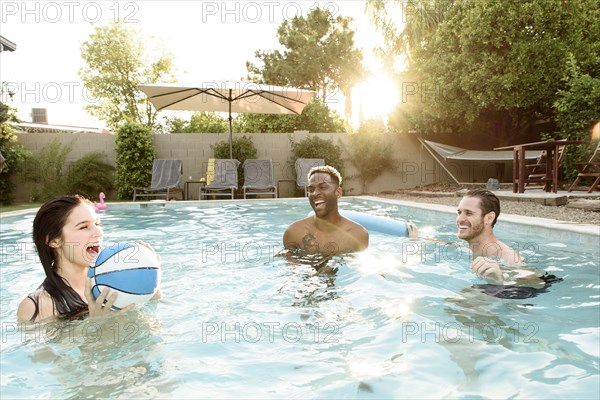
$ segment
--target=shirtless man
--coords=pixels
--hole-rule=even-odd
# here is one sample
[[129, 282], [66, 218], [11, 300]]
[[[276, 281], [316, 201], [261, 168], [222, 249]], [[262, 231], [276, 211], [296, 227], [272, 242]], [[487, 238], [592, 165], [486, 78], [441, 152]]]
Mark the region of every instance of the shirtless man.
[[458, 205], [456, 222], [458, 227], [458, 238], [468, 241], [474, 260], [471, 264], [471, 271], [477, 275], [483, 277], [491, 283], [500, 284], [504, 282], [503, 272], [499, 264], [495, 259], [501, 259], [509, 266], [526, 266], [525, 260], [518, 252], [496, 238], [493, 231], [494, 226], [500, 213], [500, 203], [498, 198], [491, 192], [487, 190], [476, 189], [467, 192]]
[[330, 166], [319, 166], [311, 169], [308, 174], [309, 181], [307, 186], [309, 202], [315, 214], [295, 222], [288, 227], [283, 236], [283, 244], [285, 249], [292, 250], [301, 250], [309, 254], [319, 254], [327, 258], [337, 255], [365, 250], [368, 246], [369, 236], [367, 230], [360, 225], [342, 216], [338, 210], [338, 201], [342, 194], [342, 177], [336, 169]]

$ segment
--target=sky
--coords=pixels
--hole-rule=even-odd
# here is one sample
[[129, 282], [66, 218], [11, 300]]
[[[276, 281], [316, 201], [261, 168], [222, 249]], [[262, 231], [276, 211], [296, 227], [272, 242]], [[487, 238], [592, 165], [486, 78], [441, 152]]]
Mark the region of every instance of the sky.
[[[351, 16], [355, 21], [355, 46], [363, 49], [365, 59], [371, 68], [377, 68], [371, 49], [382, 41], [364, 13], [365, 2], [361, 0], [315, 1], [167, 1], [163, 0], [124, 1], [0, 1], [0, 34], [18, 45], [15, 52], [0, 52], [0, 81], [6, 82], [15, 94], [11, 102], [4, 94], [1, 100], [18, 109], [20, 120], [31, 121], [31, 108], [47, 108], [49, 124], [104, 128], [104, 124], [87, 113], [83, 108], [95, 100], [86, 93], [77, 71], [84, 66], [80, 53], [81, 44], [88, 39], [96, 24], [105, 24], [117, 19], [132, 25], [143, 33], [147, 47], [161, 46], [174, 57], [175, 76], [178, 81], [188, 83], [218, 80], [240, 80], [246, 76], [246, 61], [255, 61], [254, 52], [259, 49], [268, 50], [281, 49], [276, 36], [277, 27], [284, 21], [298, 15], [307, 15], [316, 5], [329, 9], [334, 15]], [[328, 104], [342, 115], [343, 97], [328, 98]], [[364, 102], [376, 107], [373, 100]], [[358, 98], [366, 98], [364, 93]]]

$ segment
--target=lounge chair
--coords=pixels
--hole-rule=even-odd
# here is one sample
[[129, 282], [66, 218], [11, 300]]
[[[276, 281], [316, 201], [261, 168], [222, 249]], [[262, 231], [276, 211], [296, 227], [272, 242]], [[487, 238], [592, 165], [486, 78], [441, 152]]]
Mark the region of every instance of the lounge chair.
[[182, 160], [164, 159], [154, 159], [153, 163], [151, 183], [151, 187], [140, 187], [134, 188], [133, 201], [135, 201], [139, 197], [163, 197], [167, 200], [170, 200], [172, 194], [179, 192], [183, 199], [183, 189], [179, 188], [179, 184], [183, 173], [182, 164]]
[[[575, 180], [571, 185], [568, 190], [570, 193], [573, 190], [583, 189], [583, 190], [587, 189], [587, 192], [590, 193], [598, 189], [598, 185], [600, 184], [600, 141], [598, 144], [594, 152], [588, 162], [581, 165], [580, 171], [577, 176]], [[590, 186], [582, 187], [578, 186], [581, 182], [587, 180], [591, 181]]]
[[269, 159], [248, 159], [243, 163], [244, 173], [244, 183], [243, 187], [244, 200], [248, 194], [274, 195], [272, 196], [277, 199], [277, 188], [274, 181], [273, 172], [273, 162]]
[[[229, 197], [234, 200], [235, 196], [235, 191], [238, 187], [238, 172], [237, 170], [240, 163], [237, 159], [214, 159], [214, 179], [205, 186], [199, 188], [199, 199], [201, 200], [209, 196], [220, 197]], [[207, 171], [207, 177], [209, 175]]]
[[[536, 164], [526, 164], [525, 167], [528, 172], [528, 176], [524, 181], [524, 183], [527, 188], [538, 187], [542, 188], [546, 191], [550, 191], [550, 187], [553, 181], [553, 165], [549, 161], [547, 157], [547, 152], [544, 150], [536, 159]], [[558, 146], [558, 166], [561, 163], [567, 146]]]
[[304, 189], [305, 198], [308, 194], [307, 190], [308, 180], [308, 173], [311, 168], [318, 166], [324, 166], [326, 162], [322, 159], [316, 159], [298, 158], [295, 163], [296, 177], [296, 185], [300, 188]]

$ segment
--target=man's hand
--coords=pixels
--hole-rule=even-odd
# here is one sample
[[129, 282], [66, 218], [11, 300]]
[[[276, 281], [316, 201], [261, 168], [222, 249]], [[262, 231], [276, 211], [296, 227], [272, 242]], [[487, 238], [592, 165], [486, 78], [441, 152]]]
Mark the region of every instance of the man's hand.
[[417, 227], [414, 223], [410, 222], [407, 222], [406, 224], [408, 232], [408, 236], [412, 238], [413, 237], [417, 237], [419, 236], [419, 232]]
[[471, 271], [475, 274], [484, 278], [493, 284], [503, 284], [504, 280], [502, 271], [499, 264], [495, 261], [486, 257], [480, 256], [475, 259], [471, 265]]

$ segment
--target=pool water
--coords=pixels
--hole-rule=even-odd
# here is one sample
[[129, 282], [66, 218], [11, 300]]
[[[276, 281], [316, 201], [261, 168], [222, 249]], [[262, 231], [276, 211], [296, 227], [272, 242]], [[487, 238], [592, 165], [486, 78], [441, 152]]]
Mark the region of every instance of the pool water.
[[281, 238], [286, 226], [311, 211], [306, 199], [277, 200], [180, 202], [174, 205], [113, 206], [101, 217], [106, 243], [135, 239], [149, 242], [162, 256], [162, 298], [125, 315], [100, 321], [83, 321], [24, 329], [14, 323], [18, 302], [44, 279], [30, 239], [34, 213], [2, 218], [1, 241], [0, 297], [2, 329], [0, 398], [417, 398], [598, 398], [600, 389], [599, 367], [600, 347], [600, 258], [598, 246], [520, 234], [514, 224], [500, 222], [496, 230], [500, 239], [520, 249], [534, 267], [565, 279], [536, 296], [524, 299], [502, 299], [485, 294], [473, 285], [484, 283], [469, 272], [469, 255], [464, 242], [455, 240], [454, 216], [390, 203], [343, 197], [340, 207], [392, 217], [413, 219], [430, 239], [399, 238], [372, 232], [368, 251], [338, 261], [339, 272], [334, 276], [316, 275], [310, 266], [292, 264], [276, 255], [281, 249]]

